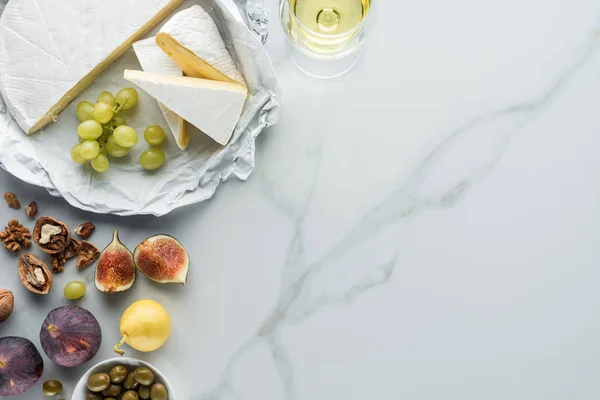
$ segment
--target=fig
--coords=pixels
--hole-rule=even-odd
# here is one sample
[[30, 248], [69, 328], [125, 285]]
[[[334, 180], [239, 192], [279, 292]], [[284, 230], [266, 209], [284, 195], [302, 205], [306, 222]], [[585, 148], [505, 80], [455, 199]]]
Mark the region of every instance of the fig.
[[[153, 300], [147, 299], [137, 301], [125, 310], [120, 320], [120, 332], [122, 336], [121, 340], [114, 348], [116, 353], [123, 355], [124, 351], [119, 348], [126, 343], [135, 349], [144, 352], [148, 352], [156, 350], [164, 344], [170, 335], [171, 327], [170, 316], [163, 306]], [[125, 385], [127, 388], [127, 380]]]
[[35, 346], [30, 340], [19, 337], [4, 337], [0, 339], [0, 396], [14, 396], [23, 393], [32, 387], [39, 379], [43, 372], [43, 360], [39, 352]]
[[189, 267], [189, 255], [179, 241], [172, 237], [164, 234], [161, 234], [150, 237], [137, 246], [134, 252], [134, 261], [138, 270], [150, 279], [159, 283], [174, 283], [185, 284]]
[[106, 293], [114, 293], [123, 292], [131, 288], [135, 281], [136, 273], [132, 252], [124, 245], [119, 241], [118, 232], [115, 228], [112, 242], [103, 250], [96, 266], [95, 279], [96, 288], [100, 291]]
[[101, 328], [95, 317], [87, 310], [81, 307], [73, 305], [59, 307], [50, 312], [43, 323], [40, 333], [40, 341], [43, 349], [47, 356], [58, 365], [66, 367], [74, 367], [82, 364], [92, 359], [98, 351], [102, 340]]

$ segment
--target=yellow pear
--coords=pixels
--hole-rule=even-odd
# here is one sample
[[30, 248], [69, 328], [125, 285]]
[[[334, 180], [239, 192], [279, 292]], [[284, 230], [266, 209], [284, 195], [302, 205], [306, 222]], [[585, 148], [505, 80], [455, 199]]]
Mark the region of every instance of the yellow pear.
[[156, 350], [162, 346], [166, 341], [170, 334], [171, 324], [169, 315], [165, 308], [157, 302], [149, 299], [137, 301], [127, 308], [120, 319], [120, 332], [122, 336], [121, 340], [113, 349], [122, 356], [125, 352], [119, 348], [125, 343], [137, 350], [144, 352], [148, 352]]

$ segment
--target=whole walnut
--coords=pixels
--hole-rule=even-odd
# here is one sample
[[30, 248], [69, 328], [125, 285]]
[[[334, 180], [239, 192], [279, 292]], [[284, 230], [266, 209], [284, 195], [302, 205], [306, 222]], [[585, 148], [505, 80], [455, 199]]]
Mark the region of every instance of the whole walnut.
[[12, 313], [14, 308], [14, 297], [12, 292], [8, 290], [4, 289], [0, 289], [0, 323], [4, 322]]

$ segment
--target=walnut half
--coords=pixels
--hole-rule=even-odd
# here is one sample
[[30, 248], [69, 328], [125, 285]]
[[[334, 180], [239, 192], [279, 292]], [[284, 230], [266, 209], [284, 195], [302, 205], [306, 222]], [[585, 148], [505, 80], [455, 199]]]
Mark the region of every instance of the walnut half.
[[30, 291], [37, 294], [48, 294], [52, 286], [53, 280], [51, 272], [43, 261], [38, 257], [32, 254], [24, 254], [17, 261], [19, 276], [24, 286]]
[[33, 239], [40, 249], [51, 255], [61, 253], [71, 241], [70, 230], [66, 224], [51, 217], [40, 217], [36, 223], [33, 232]]

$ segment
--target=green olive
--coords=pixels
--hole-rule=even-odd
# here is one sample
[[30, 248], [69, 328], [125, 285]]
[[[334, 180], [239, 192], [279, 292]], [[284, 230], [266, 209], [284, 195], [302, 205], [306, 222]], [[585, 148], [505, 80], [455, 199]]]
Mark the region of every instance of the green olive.
[[112, 384], [113, 383], [119, 383], [123, 382], [126, 378], [128, 374], [127, 368], [126, 367], [121, 365], [117, 365], [111, 369], [109, 374], [111, 379]]
[[122, 389], [121, 385], [117, 385], [111, 384], [109, 387], [102, 392], [102, 395], [106, 397], [116, 397], [121, 393]]
[[162, 384], [158, 383], [155, 383], [151, 388], [150, 392], [150, 396], [151, 400], [168, 400], [168, 395], [166, 387]]
[[138, 393], [133, 390], [128, 390], [130, 391], [125, 392], [121, 398], [121, 400], [139, 400], [139, 398]]
[[154, 374], [149, 368], [145, 367], [139, 367], [135, 369], [134, 374], [135, 379], [139, 384], [147, 386], [151, 386], [154, 382], [155, 376], [154, 378]]
[[146, 400], [150, 399], [150, 387], [146, 386], [139, 386], [138, 388], [138, 392], [139, 396], [142, 400]]
[[139, 384], [135, 379], [134, 374], [133, 372], [130, 372], [127, 376], [123, 384], [123, 385], [126, 390], [133, 390], [137, 388]]
[[88, 392], [86, 396], [85, 400], [103, 400], [103, 396], [100, 395], [96, 393], [90, 392]]
[[110, 384], [110, 378], [108, 374], [104, 373], [96, 373], [98, 374], [91, 375], [88, 379], [87, 385], [88, 389], [94, 392], [101, 392], [107, 388]]
[[63, 387], [62, 383], [56, 380], [49, 380], [43, 383], [43, 393], [47, 396], [54, 396], [59, 394], [62, 393]]

